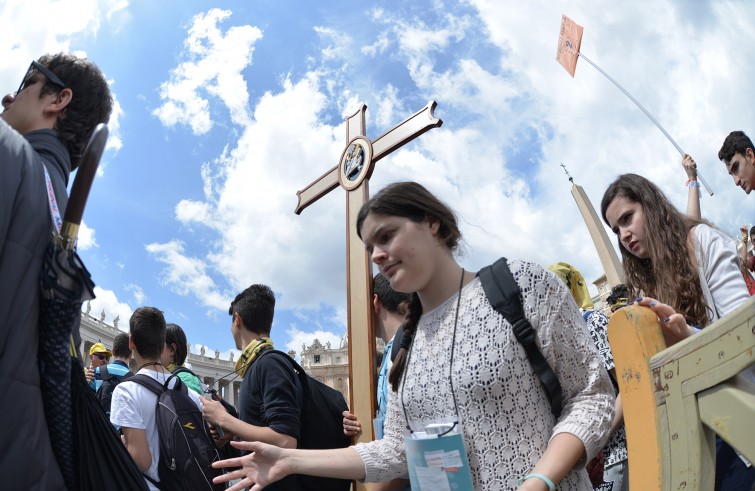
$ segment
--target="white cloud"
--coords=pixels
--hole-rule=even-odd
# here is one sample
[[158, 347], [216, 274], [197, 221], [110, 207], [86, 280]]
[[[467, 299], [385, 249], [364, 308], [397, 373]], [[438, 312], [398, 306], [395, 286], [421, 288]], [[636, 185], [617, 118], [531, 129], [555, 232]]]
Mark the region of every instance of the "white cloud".
[[79, 230], [77, 244], [77, 250], [83, 251], [95, 247], [99, 247], [96, 241], [95, 236], [95, 230], [87, 226], [85, 222], [82, 222]]
[[232, 121], [236, 124], [247, 124], [249, 120], [248, 107], [249, 96], [246, 84], [241, 73], [252, 61], [253, 46], [262, 36], [261, 30], [252, 26], [231, 27], [223, 34], [217, 25], [231, 17], [231, 11], [211, 8], [206, 14], [198, 14], [193, 18], [185, 44], [184, 61], [171, 71], [171, 81], [161, 84], [161, 99], [165, 102], [152, 113], [165, 125], [188, 124], [196, 135], [207, 133], [213, 125], [209, 109], [208, 95], [219, 97], [229, 109]]
[[108, 290], [95, 286], [94, 291], [96, 298], [82, 305], [82, 311], [87, 312], [89, 309], [89, 314], [96, 319], [100, 319], [103, 312], [105, 316], [105, 322], [110, 325], [114, 325], [114, 320], [118, 317], [118, 329], [125, 332], [129, 331], [128, 322], [133, 312], [129, 305], [118, 300], [115, 293], [111, 290]]
[[166, 265], [165, 274], [162, 279], [163, 283], [180, 295], [184, 296], [192, 294], [205, 305], [214, 309], [225, 309], [229, 303], [228, 298], [219, 292], [213, 279], [207, 273], [207, 267], [203, 261], [197, 258], [188, 257], [184, 253], [184, 244], [178, 240], [162, 244], [154, 243], [146, 245], [146, 250], [158, 260]]
[[132, 294], [134, 299], [134, 304], [138, 306], [144, 305], [144, 301], [147, 297], [143, 290], [140, 286], [133, 284], [124, 285], [124, 289]]

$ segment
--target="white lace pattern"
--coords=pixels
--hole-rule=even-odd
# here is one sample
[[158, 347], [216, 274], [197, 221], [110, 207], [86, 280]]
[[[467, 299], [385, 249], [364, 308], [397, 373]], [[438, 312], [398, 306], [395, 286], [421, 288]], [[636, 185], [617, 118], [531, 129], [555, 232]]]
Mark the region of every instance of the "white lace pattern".
[[[480, 491], [515, 490], [517, 480], [531, 471], [542, 455], [550, 439], [558, 433], [569, 432], [582, 440], [589, 460], [603, 447], [613, 414], [613, 389], [577, 306], [561, 281], [536, 264], [520, 261], [509, 261], [509, 266], [522, 292], [525, 314], [536, 331], [541, 351], [558, 376], [564, 395], [564, 407], [558, 422], [554, 421], [547, 398], [509, 324], [489, 304], [478, 278], [463, 287], [454, 350], [452, 378], [475, 490]], [[454, 410], [449, 377], [449, 366], [457, 299], [456, 293], [443, 304], [422, 316], [413, 343], [410, 361], [403, 384], [396, 397], [390, 397], [384, 439], [355, 446], [365, 464], [366, 482], [383, 481], [406, 475], [406, 463], [403, 448], [403, 432], [406, 424], [400, 404], [405, 404], [409, 420], [424, 420], [453, 415]], [[592, 490], [585, 468], [579, 464], [557, 485], [560, 491]]]

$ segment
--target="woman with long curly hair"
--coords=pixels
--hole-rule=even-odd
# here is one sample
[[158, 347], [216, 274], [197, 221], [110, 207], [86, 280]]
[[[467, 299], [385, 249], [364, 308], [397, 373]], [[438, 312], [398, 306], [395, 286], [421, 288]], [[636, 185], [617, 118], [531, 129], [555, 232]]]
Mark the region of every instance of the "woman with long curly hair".
[[728, 236], [701, 220], [687, 216], [678, 211], [659, 188], [644, 177], [634, 174], [625, 174], [618, 177], [605, 191], [601, 204], [601, 211], [604, 220], [618, 237], [625, 278], [631, 298], [645, 297], [642, 306], [657, 301], [651, 306], [658, 314], [668, 346], [695, 333], [694, 327], [702, 328], [730, 312], [749, 298], [739, 267], [735, 244]]
[[[626, 283], [631, 298], [637, 298], [637, 303], [651, 308], [658, 317], [667, 347], [686, 338], [730, 312], [750, 298], [740, 268], [735, 242], [723, 233], [702, 220], [685, 215], [677, 210], [658, 187], [644, 177], [634, 174], [625, 174], [618, 177], [605, 191], [601, 204], [601, 211], [604, 220], [618, 237]], [[719, 440], [717, 452], [716, 490], [750, 490], [755, 477], [755, 468], [747, 468], [730, 447]], [[745, 375], [752, 379], [752, 370]]]
[[[449, 479], [440, 467], [409, 466], [404, 433], [410, 427], [415, 436], [438, 426], [438, 420], [453, 420], [454, 439], [464, 447], [455, 451], [461, 458], [449, 467], [468, 476], [475, 491], [553, 491], [587, 491], [593, 489], [584, 466], [604, 446], [612, 418], [614, 401], [611, 384], [573, 298], [559, 279], [542, 267], [526, 261], [507, 261], [520, 290], [524, 314], [530, 322], [544, 356], [553, 369], [563, 390], [563, 410], [555, 418], [546, 394], [510, 324], [490, 305], [478, 276], [459, 265], [453, 254], [462, 237], [453, 211], [418, 183], [402, 182], [383, 188], [360, 209], [356, 227], [369, 255], [395, 291], [411, 293], [400, 350], [389, 377], [396, 396], [389, 398], [383, 439], [336, 450], [282, 449], [256, 442], [233, 442], [234, 446], [254, 453], [214, 465], [240, 467], [218, 479], [243, 479], [230, 490], [241, 489], [254, 483], [254, 491], [289, 474], [305, 474], [382, 482], [411, 474], [414, 483], [432, 473], [439, 481], [422, 489], [441, 489], [440, 480]], [[409, 447], [415, 439], [407, 435]]]

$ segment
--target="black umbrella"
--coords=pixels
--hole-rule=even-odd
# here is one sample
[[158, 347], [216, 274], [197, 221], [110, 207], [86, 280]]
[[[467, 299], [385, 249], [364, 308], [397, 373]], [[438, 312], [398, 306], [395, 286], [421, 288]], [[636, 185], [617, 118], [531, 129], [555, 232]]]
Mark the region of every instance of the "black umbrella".
[[[73, 330], [80, 317], [82, 302], [94, 298], [94, 284], [89, 273], [76, 252], [75, 245], [85, 205], [108, 135], [107, 125], [100, 124], [95, 129], [82, 156], [62, 223], [48, 246], [40, 279], [41, 294], [38, 356], [44, 407], [50, 438], [55, 456], [69, 490], [93, 489], [91, 477], [85, 473], [92, 471], [99, 480], [95, 485], [112, 487], [120, 485], [125, 489], [147, 489], [144, 479], [123, 446], [86, 381], [82, 364], [78, 357], [78, 349], [73, 342]], [[112, 480], [108, 471], [111, 467], [116, 476], [125, 473], [134, 476], [133, 480], [121, 481]], [[104, 461], [96, 456], [109, 452], [112, 458]], [[53, 215], [53, 221], [57, 223], [59, 218]]]

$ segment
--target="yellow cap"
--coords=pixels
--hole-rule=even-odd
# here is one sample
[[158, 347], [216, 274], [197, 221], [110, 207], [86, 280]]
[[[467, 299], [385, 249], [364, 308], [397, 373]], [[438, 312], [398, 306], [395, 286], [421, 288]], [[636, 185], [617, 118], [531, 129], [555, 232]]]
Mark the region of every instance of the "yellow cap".
[[107, 356], [108, 357], [112, 357], [112, 353], [108, 350], [106, 348], [103, 343], [98, 342], [93, 345], [92, 346], [89, 351], [89, 354], [92, 355], [96, 353], [101, 353]]

